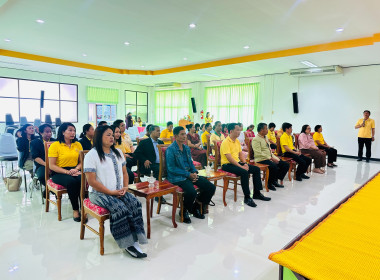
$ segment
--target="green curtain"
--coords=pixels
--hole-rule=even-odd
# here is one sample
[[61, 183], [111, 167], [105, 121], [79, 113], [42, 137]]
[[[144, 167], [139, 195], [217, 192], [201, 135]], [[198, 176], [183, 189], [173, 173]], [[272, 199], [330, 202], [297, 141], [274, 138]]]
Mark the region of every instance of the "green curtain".
[[210, 112], [210, 116], [214, 115], [214, 121], [221, 121], [222, 123], [237, 122], [241, 122], [245, 127], [251, 124], [255, 124], [258, 120], [258, 112], [257, 108], [259, 91], [259, 83], [252, 83], [246, 84], [211, 87], [206, 87], [205, 92], [205, 108], [207, 108], [206, 112]]
[[177, 124], [179, 120], [190, 113], [190, 107], [191, 89], [182, 89], [178, 90], [155, 91], [155, 121], [157, 125], [166, 126], [167, 121], [171, 121], [175, 124]]
[[88, 103], [97, 103], [114, 104], [118, 104], [119, 95], [119, 91], [118, 89], [94, 87], [88, 86], [87, 89], [87, 99]]

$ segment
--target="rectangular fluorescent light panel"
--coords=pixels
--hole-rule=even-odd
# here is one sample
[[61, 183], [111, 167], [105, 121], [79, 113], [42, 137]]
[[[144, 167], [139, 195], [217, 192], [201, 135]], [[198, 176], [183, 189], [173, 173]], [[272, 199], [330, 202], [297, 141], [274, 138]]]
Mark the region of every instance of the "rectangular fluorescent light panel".
[[301, 61], [301, 63], [309, 67], [318, 67], [318, 66], [308, 61]]

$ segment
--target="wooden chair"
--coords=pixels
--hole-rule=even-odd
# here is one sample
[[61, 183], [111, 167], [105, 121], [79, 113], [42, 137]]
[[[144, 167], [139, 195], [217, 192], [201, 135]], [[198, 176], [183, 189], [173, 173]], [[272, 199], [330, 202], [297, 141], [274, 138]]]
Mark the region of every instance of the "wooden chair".
[[[45, 150], [45, 171], [46, 193], [46, 201], [45, 212], [49, 212], [49, 204], [51, 203], [55, 205], [56, 205], [58, 212], [58, 221], [62, 220], [61, 210], [62, 196], [63, 194], [67, 193], [67, 190], [64, 186], [60, 185], [54, 183], [50, 177], [51, 174], [49, 166], [48, 150], [50, 146], [53, 142], [45, 142], [44, 146]], [[50, 192], [53, 192], [56, 196], [56, 201], [51, 200], [50, 197]]]
[[[110, 212], [106, 209], [92, 203], [89, 198], [85, 198], [88, 191], [88, 186], [86, 178], [82, 167], [81, 174], [81, 190], [80, 194], [81, 204], [81, 222], [80, 239], [82, 240], [84, 239], [85, 229], [86, 227], [94, 233], [100, 237], [100, 255], [104, 255], [104, 222], [110, 218]], [[90, 226], [86, 224], [85, 220], [87, 213], [99, 221], [99, 231], [97, 231]], [[84, 163], [84, 156], [90, 151], [80, 151], [81, 162]]]
[[212, 151], [216, 151], [215, 150], [211, 148], [210, 139], [211, 135], [210, 134], [206, 136], [207, 140], [207, 165], [211, 165], [209, 164], [212, 163], [215, 165], [215, 157], [212, 153]]
[[[166, 178], [167, 174], [166, 165], [166, 156], [165, 154], [169, 144], [161, 144], [157, 145], [159, 152], [160, 163], [159, 172], [159, 180], [157, 181], [161, 182], [165, 180], [162, 179]], [[181, 221], [183, 224], [184, 198], [184, 193], [182, 188], [178, 187], [177, 190], [178, 202], [180, 207], [180, 211]], [[159, 214], [161, 209], [161, 196], [159, 199], [157, 210], [157, 214]], [[197, 187], [197, 186], [194, 185], [194, 187], [197, 191], [198, 192], [199, 191]], [[173, 205], [167, 202], [166, 203], [166, 204], [171, 205]], [[202, 206], [201, 208], [201, 213], [202, 211]]]
[[253, 137], [246, 137], [245, 140], [246, 146], [247, 144], [248, 152], [247, 163], [251, 165], [253, 165], [259, 167], [261, 172], [262, 172], [262, 181], [266, 182], [265, 183], [264, 185], [267, 192], [269, 192], [268, 186], [269, 170], [269, 166], [265, 164], [256, 163], [254, 160], [254, 152], [252, 147], [252, 143]]

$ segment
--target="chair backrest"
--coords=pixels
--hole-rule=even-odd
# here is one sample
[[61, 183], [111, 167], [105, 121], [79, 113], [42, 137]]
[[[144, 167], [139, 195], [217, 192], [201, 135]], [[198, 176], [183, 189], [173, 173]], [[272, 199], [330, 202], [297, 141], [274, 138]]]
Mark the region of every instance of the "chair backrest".
[[206, 138], [207, 142], [206, 140], [207, 150], [207, 159], [208, 157], [212, 152], [211, 146], [210, 144], [210, 140], [211, 134], [207, 134], [209, 135], [206, 135]]
[[21, 127], [26, 124], [28, 123], [27, 118], [25, 116], [21, 116], [20, 119], [20, 127]]
[[276, 141], [277, 149], [276, 151], [278, 156], [281, 156], [282, 154], [282, 150], [280, 142], [280, 137], [276, 137]]
[[59, 118], [55, 118], [55, 126], [58, 127], [62, 124], [62, 122], [60, 118], [58, 117]]
[[19, 129], [13, 126], [8, 126], [5, 128], [5, 132], [3, 133], [7, 134], [11, 134], [15, 136], [15, 134], [18, 130]]
[[223, 141], [214, 141], [214, 146], [213, 146], [215, 150], [215, 156], [214, 169], [215, 173], [217, 171], [219, 166], [221, 163], [221, 161], [220, 148]]
[[0, 156], [13, 157], [18, 157], [18, 152], [14, 136], [12, 134], [8, 133], [5, 133], [0, 135]]
[[252, 147], [252, 143], [253, 137], [246, 137], [245, 139], [245, 143], [247, 147], [248, 153], [247, 161], [249, 162], [250, 160], [254, 160], [254, 152]]
[[52, 119], [50, 114], [46, 114], [45, 117], [45, 123], [52, 125], [53, 123], [52, 124]]
[[84, 167], [83, 169], [84, 159], [86, 155], [89, 151], [90, 150], [84, 150], [80, 151], [80, 162], [82, 163], [81, 174], [81, 187], [80, 194], [81, 204], [83, 208], [83, 201], [85, 197], [85, 191], [89, 190], [88, 189], [87, 179], [84, 173]]
[[35, 119], [34, 121], [34, 125], [35, 127], [39, 127], [41, 124], [41, 120], [39, 119]]
[[48, 155], [48, 150], [53, 142], [46, 142], [44, 143], [45, 161], [45, 182], [47, 182], [49, 180], [50, 176], [50, 167]]
[[294, 134], [295, 144], [295, 148], [298, 149], [299, 147], [298, 139], [300, 134], [298, 133], [294, 133], [293, 136]]
[[11, 114], [6, 114], [5, 117], [5, 122], [6, 126], [10, 125], [14, 125], [15, 124], [13, 120], [13, 118]]
[[159, 176], [158, 181], [162, 182], [163, 178], [165, 178], [167, 177], [166, 158], [166, 152], [167, 148], [171, 145], [167, 144], [159, 144], [157, 146], [159, 153], [159, 161], [160, 159], [159, 166]]

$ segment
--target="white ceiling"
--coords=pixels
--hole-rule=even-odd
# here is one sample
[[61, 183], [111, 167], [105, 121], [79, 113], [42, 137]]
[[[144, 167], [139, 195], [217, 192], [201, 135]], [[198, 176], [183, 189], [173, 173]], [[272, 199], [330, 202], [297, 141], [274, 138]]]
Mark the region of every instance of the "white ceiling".
[[[0, 49], [4, 49], [98, 65], [126, 69], [157, 70], [234, 57], [357, 38], [367, 37], [380, 32], [380, 1], [376, 0], [355, 1], [351, 0], [242, 0], [238, 1], [216, 0], [203, 1], [197, 0], [134, 1], [124, 0], [85, 0], [60, 0], [0, 0]], [[304, 67], [299, 61], [308, 60], [320, 66], [336, 64], [346, 66], [380, 63], [380, 50], [379, 44], [370, 46], [281, 58], [156, 76], [120, 75], [6, 57], [0, 57], [0, 67], [9, 67], [121, 81], [150, 85], [160, 82], [174, 81], [179, 82], [205, 81], [286, 72], [290, 69]], [[192, 22], [198, 26], [193, 30], [187, 26]], [[340, 34], [334, 30], [341, 27], [345, 29]], [[44, 24], [36, 23], [36, 19], [44, 19]], [[125, 41], [131, 42], [129, 46], [124, 45]], [[10, 43], [3, 40], [10, 39]], [[247, 44], [250, 48], [244, 49]]]

